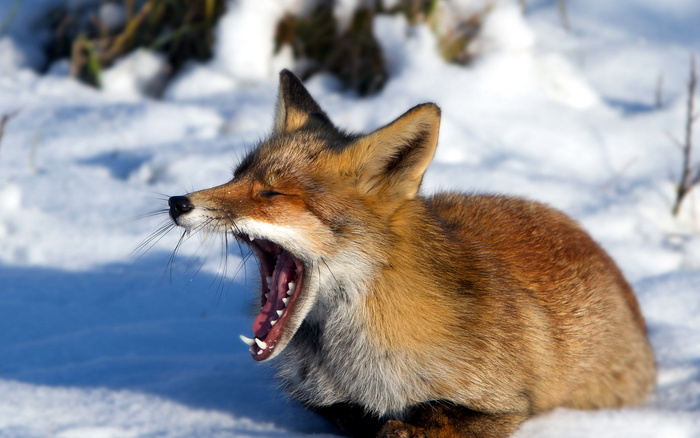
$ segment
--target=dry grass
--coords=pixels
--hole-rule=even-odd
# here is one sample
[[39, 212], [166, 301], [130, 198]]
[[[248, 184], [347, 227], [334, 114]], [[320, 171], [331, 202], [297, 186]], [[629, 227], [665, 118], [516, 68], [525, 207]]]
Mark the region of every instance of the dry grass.
[[671, 212], [676, 216], [679, 214], [682, 203], [688, 193], [692, 191], [695, 186], [700, 185], [700, 163], [694, 163], [692, 158], [694, 133], [694, 126], [700, 116], [700, 113], [696, 112], [695, 105], [695, 98], [698, 81], [698, 76], [696, 64], [696, 56], [693, 54], [690, 61], [690, 69], [688, 85], [688, 95], [686, 111], [685, 128], [683, 141], [676, 141], [682, 152], [682, 165], [680, 181], [677, 186], [676, 198]]
[[100, 9], [111, 3], [104, 0], [96, 4], [88, 4], [79, 8], [69, 9], [64, 6], [54, 9], [48, 18], [54, 37], [48, 50], [50, 61], [67, 57], [71, 59], [71, 74], [86, 82], [97, 86], [101, 85], [101, 71], [119, 58], [138, 48], [146, 48], [159, 51], [166, 55], [171, 74], [180, 69], [185, 62], [191, 59], [202, 60], [211, 58], [215, 25], [224, 11], [225, 0], [131, 0], [111, 1], [112, 5], [123, 12], [125, 20], [121, 25], [114, 26], [101, 18]]
[[[207, 60], [212, 54], [215, 26], [224, 11], [226, 0], [98, 0], [70, 9], [64, 6], [53, 10], [47, 19], [53, 36], [48, 52], [49, 64], [58, 59], [70, 58], [72, 74], [85, 82], [100, 87], [102, 80], [102, 71], [121, 57], [138, 48], [157, 50], [167, 55], [169, 75], [176, 73], [187, 60]], [[373, 94], [381, 89], [387, 80], [386, 64], [380, 45], [373, 33], [374, 18], [379, 14], [404, 15], [411, 25], [426, 24], [434, 31], [443, 58], [450, 62], [468, 64], [473, 56], [469, 51], [470, 42], [478, 35], [484, 16], [490, 11], [489, 7], [461, 17], [454, 11], [450, 0], [400, 0], [391, 8], [384, 7], [381, 0], [367, 0], [354, 11], [348, 23], [341, 24], [334, 18], [334, 0], [320, 0], [313, 9], [302, 15], [288, 14], [278, 22], [275, 40], [278, 51], [284, 46], [291, 46], [297, 65], [295, 71], [302, 79], [322, 71], [333, 73], [347, 86], [361, 95]], [[107, 6], [121, 10], [125, 20], [116, 27], [100, 13]]]
[[384, 8], [381, 1], [367, 2], [354, 12], [347, 28], [341, 28], [333, 14], [333, 1], [322, 1], [310, 12], [305, 15], [287, 15], [279, 22], [276, 34], [276, 46], [279, 51], [285, 44], [292, 48], [295, 59], [304, 61], [295, 70], [302, 79], [322, 70], [338, 76], [345, 85], [362, 95], [372, 94], [380, 90], [388, 78], [386, 68], [380, 45], [372, 33], [374, 18], [379, 14], [403, 14], [411, 25], [426, 23], [436, 35], [441, 55], [449, 62], [467, 64], [472, 58], [468, 45], [478, 33], [485, 15], [489, 11], [489, 7], [466, 17], [456, 17], [452, 14], [450, 26], [440, 21], [451, 12], [445, 10], [449, 2], [445, 0], [402, 0], [392, 8]]
[[375, 8], [360, 8], [355, 11], [346, 29], [341, 29], [333, 13], [333, 6], [331, 2], [321, 2], [306, 16], [286, 15], [278, 24], [275, 41], [278, 51], [284, 45], [291, 46], [295, 59], [307, 61], [305, 67], [296, 70], [303, 79], [320, 71], [328, 71], [339, 77], [341, 81], [362, 95], [371, 94], [381, 89], [387, 78], [386, 68], [379, 44], [373, 35], [372, 28], [374, 17], [377, 12]]

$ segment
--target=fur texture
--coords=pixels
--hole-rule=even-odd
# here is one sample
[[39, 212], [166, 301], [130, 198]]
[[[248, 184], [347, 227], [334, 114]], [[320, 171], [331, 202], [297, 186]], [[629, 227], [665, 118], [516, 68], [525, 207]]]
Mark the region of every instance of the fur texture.
[[[529, 416], [559, 406], [583, 409], [618, 407], [642, 402], [654, 386], [655, 366], [642, 315], [633, 292], [612, 259], [576, 223], [558, 211], [537, 202], [503, 196], [442, 193], [425, 198], [419, 194], [421, 180], [437, 146], [440, 111], [433, 103], [416, 106], [393, 122], [367, 135], [350, 135], [336, 128], [296, 77], [283, 70], [273, 134], [242, 161], [230, 183], [171, 199], [171, 215], [176, 223], [190, 229], [205, 228], [233, 234], [253, 247], [261, 261], [262, 308], [253, 327], [261, 336], [247, 341], [256, 360], [274, 358], [286, 392], [356, 436], [410, 437], [507, 437]], [[279, 285], [292, 278], [285, 301]]]

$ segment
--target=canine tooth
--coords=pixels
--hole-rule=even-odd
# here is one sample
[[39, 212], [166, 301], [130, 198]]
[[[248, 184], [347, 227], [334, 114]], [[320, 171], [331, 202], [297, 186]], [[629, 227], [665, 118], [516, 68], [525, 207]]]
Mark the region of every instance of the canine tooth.
[[254, 340], [258, 347], [262, 349], [266, 349], [267, 347], [267, 343], [261, 340], [256, 337]]
[[271, 276], [267, 276], [269, 277], [266, 277], [266, 282], [269, 289], [271, 284], [272, 283], [273, 279]]
[[251, 242], [255, 240], [255, 236], [254, 238], [251, 234], [249, 237], [249, 239]]
[[263, 353], [263, 350], [257, 350], [259, 351], [255, 354], [260, 355]]
[[282, 301], [285, 306], [286, 306], [289, 300], [289, 298], [282, 298]]
[[282, 311], [284, 310], [277, 310], [276, 312], [279, 318], [280, 317], [281, 317], [284, 312]]
[[254, 340], [243, 335], [239, 335], [239, 337], [244, 343], [250, 347], [255, 343]]
[[269, 297], [270, 293], [268, 292], [269, 293], [265, 293], [264, 297], [266, 298], [264, 299], [269, 299]]
[[278, 321], [279, 320], [272, 320], [271, 319], [270, 324], [271, 327], [275, 325]]

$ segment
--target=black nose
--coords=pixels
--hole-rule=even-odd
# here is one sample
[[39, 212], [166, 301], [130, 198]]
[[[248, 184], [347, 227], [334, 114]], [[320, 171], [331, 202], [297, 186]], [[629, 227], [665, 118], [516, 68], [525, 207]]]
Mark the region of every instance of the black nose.
[[169, 198], [168, 205], [169, 203], [169, 213], [172, 219], [175, 220], [181, 215], [189, 212], [194, 209], [194, 206], [186, 196], [174, 196]]

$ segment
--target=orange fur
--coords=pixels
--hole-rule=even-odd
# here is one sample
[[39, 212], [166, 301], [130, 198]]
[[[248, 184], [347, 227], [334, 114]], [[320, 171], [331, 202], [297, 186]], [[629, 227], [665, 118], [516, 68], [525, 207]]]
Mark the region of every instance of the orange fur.
[[[177, 224], [194, 229], [203, 227], [232, 233], [258, 249], [262, 277], [282, 275], [277, 261], [289, 256], [298, 268], [285, 274], [303, 286], [289, 293], [295, 300], [274, 334], [260, 334], [263, 347], [250, 347], [254, 357], [278, 357], [281, 381], [293, 396], [312, 408], [331, 414], [357, 435], [449, 437], [507, 437], [529, 416], [559, 406], [584, 409], [618, 407], [642, 402], [654, 385], [655, 368], [643, 318], [632, 290], [611, 258], [572, 220], [552, 208], [533, 201], [502, 196], [441, 193], [427, 198], [419, 195], [422, 178], [437, 145], [441, 110], [433, 104], [419, 105], [384, 127], [365, 135], [351, 135], [337, 130], [295, 76], [283, 71], [273, 135], [245, 158], [229, 183], [171, 200], [171, 214]], [[276, 285], [271, 291], [275, 298], [280, 294]], [[261, 310], [262, 325], [268, 314]]]

